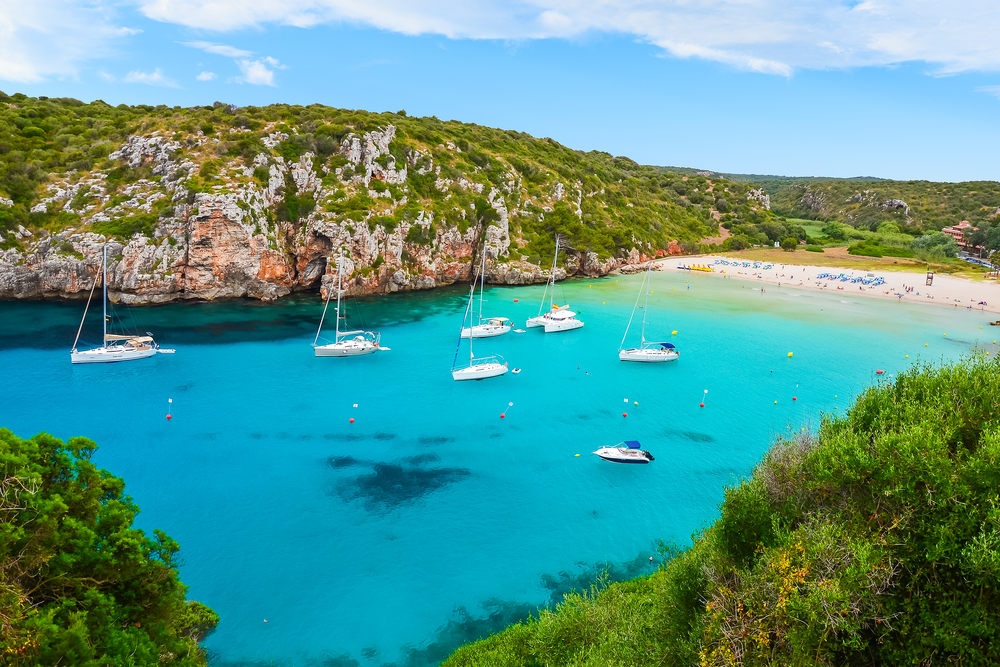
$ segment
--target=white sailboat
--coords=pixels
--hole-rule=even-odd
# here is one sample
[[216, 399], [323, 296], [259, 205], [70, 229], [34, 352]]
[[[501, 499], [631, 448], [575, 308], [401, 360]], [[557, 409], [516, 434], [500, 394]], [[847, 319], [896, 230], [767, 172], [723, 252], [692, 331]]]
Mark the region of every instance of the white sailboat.
[[[628, 324], [619, 349], [619, 359], [623, 361], [652, 362], [663, 362], [675, 360], [679, 357], [679, 353], [673, 344], [668, 342], [647, 342], [645, 338], [646, 314], [648, 309], [649, 281], [650, 272], [652, 261], [648, 266]], [[639, 347], [625, 349], [624, 347], [639, 299], [644, 290], [646, 294]]]
[[82, 329], [97, 282], [93, 285], [71, 352], [71, 364], [91, 363], [106, 363], [135, 360], [151, 357], [158, 353], [174, 353], [174, 349], [160, 349], [148, 331], [146, 336], [108, 334], [107, 329], [108, 318], [107, 311], [107, 244], [103, 251], [102, 281], [103, 289], [103, 346], [79, 352], [77, 346]]
[[[461, 338], [482, 338], [499, 336], [508, 333], [512, 328], [510, 320], [504, 317], [499, 317], [483, 318], [482, 311], [484, 289], [485, 271], [480, 272], [480, 280], [481, 284], [480, 293], [479, 316], [479, 324], [468, 327], [463, 327]], [[484, 267], [485, 265], [485, 250], [484, 252]]]
[[[479, 380], [504, 375], [508, 369], [507, 364], [500, 355], [494, 355], [478, 358], [474, 357], [472, 339], [479, 336], [465, 336], [464, 332], [468, 330], [465, 326], [466, 320], [470, 315], [475, 291], [475, 284], [473, 281], [466, 310], [463, 316], [462, 327], [451, 371], [454, 381]], [[463, 338], [469, 338], [469, 365], [461, 368], [456, 367], [458, 356]], [[485, 249], [483, 253], [482, 271], [485, 271]]]
[[[568, 304], [557, 306], [554, 302], [555, 280], [559, 243], [559, 239], [557, 235], [555, 253], [551, 273], [551, 280], [546, 285], [540, 305], [538, 316], [527, 319], [526, 328], [543, 327], [545, 332], [553, 332], [570, 330], [582, 327], [584, 323], [576, 318], [576, 312], [570, 310]], [[545, 306], [545, 301], [546, 292], [549, 292], [549, 310], [543, 314], [542, 310]]]
[[343, 332], [339, 331], [342, 285], [342, 265], [343, 251], [341, 250], [338, 260], [337, 267], [338, 278], [335, 334], [334, 342], [322, 345], [317, 345], [333, 290], [328, 290], [328, 294], [317, 333], [313, 343], [315, 357], [339, 357], [358, 356], [373, 353], [379, 351], [388, 351], [390, 348], [380, 346], [380, 334], [376, 332], [357, 330]]

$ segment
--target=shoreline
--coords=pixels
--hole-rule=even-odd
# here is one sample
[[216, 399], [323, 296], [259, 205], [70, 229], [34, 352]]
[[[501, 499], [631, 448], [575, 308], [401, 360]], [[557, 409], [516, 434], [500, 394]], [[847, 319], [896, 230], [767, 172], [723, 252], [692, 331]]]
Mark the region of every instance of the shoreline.
[[[768, 262], [712, 255], [690, 256], [661, 259], [653, 263], [662, 270], [696, 273], [731, 279], [818, 291], [858, 295], [896, 301], [901, 301], [1000, 314], [1000, 294], [992, 294], [997, 288], [996, 281], [980, 282], [943, 274], [935, 274], [932, 287], [925, 285], [925, 275], [913, 272], [870, 271], [863, 269], [824, 267], [809, 265], [773, 263], [770, 269], [764, 269]], [[825, 273], [842, 274], [854, 277], [865, 277], [871, 274], [885, 282], [878, 286], [866, 286], [856, 283], [836, 281], [831, 279], [817, 280], [817, 276]], [[686, 271], [681, 266], [697, 265], [708, 266], [712, 271]], [[749, 262], [751, 267], [715, 264], [717, 260], [732, 262]], [[756, 262], [761, 268], [752, 268]]]

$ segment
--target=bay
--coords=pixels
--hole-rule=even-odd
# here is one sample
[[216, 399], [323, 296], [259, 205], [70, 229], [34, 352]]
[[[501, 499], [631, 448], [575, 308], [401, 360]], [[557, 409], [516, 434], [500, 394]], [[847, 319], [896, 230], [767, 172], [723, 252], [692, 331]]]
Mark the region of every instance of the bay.
[[[646, 338], [675, 342], [682, 356], [671, 364], [622, 364], [616, 355], [642, 276], [567, 281], [556, 288], [556, 302], [570, 302], [587, 326], [572, 332], [545, 335], [538, 329], [475, 342], [476, 354], [498, 353], [523, 372], [481, 382], [453, 382], [449, 373], [467, 293], [463, 287], [348, 301], [348, 326], [376, 327], [392, 351], [354, 359], [316, 359], [310, 347], [323, 303], [314, 295], [298, 295], [273, 304], [237, 301], [115, 309], [116, 315], [178, 353], [126, 364], [71, 366], [68, 353], [84, 304], [53, 302], [0, 302], [1, 425], [24, 437], [45, 430], [63, 439], [82, 434], [98, 442], [95, 463], [126, 479], [128, 492], [142, 509], [139, 527], [163, 529], [181, 544], [188, 595], [218, 610], [223, 622], [206, 643], [213, 664], [350, 665], [433, 664], [456, 645], [544, 604], [569, 585], [586, 584], [604, 563], [623, 576], [648, 573], [658, 538], [688, 544], [691, 534], [713, 521], [725, 486], [747, 475], [776, 436], [818, 426], [821, 413], [842, 410], [858, 392], [919, 360], [951, 360], [978, 346], [997, 350], [984, 313], [774, 287], [703, 275], [653, 273]], [[484, 315], [510, 317], [519, 326], [538, 312], [542, 286], [487, 288]], [[649, 467], [602, 463], [591, 450], [635, 438], [657, 458]], [[99, 339], [100, 313], [88, 318], [83, 339]], [[639, 310], [630, 343], [637, 341]]]

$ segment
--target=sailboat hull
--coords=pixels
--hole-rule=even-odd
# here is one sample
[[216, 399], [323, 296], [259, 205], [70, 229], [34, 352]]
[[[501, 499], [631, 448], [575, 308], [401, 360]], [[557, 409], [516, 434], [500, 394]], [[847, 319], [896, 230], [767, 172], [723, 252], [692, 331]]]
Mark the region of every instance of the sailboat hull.
[[493, 363], [479, 364], [460, 369], [453, 369], [452, 373], [454, 381], [475, 380], [480, 380], [499, 376], [505, 374], [508, 369], [506, 364]]
[[498, 326], [490, 325], [477, 325], [470, 328], [463, 328], [461, 335], [462, 338], [483, 338], [499, 336], [508, 333], [512, 328], [507, 325]]
[[315, 357], [347, 357], [371, 354], [379, 350], [378, 346], [370, 344], [353, 344], [353, 341], [347, 341], [339, 343], [319, 346], [314, 348]]
[[539, 316], [537, 317], [529, 318], [526, 322], [526, 327], [529, 328], [540, 327], [544, 327], [548, 320], [547, 316]]
[[80, 352], [71, 352], [71, 361], [73, 364], [94, 363], [108, 363], [137, 360], [151, 357], [157, 354], [157, 350], [153, 348], [136, 350], [132, 349], [97, 348]]
[[679, 357], [679, 353], [671, 350], [651, 349], [630, 349], [619, 351], [619, 359], [622, 361], [647, 362], [651, 363], [673, 361]]

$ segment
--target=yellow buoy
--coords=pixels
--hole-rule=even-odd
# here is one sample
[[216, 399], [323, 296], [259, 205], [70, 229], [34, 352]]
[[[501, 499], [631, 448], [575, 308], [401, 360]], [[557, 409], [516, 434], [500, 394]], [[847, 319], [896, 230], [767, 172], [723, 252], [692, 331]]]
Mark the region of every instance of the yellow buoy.
[[775, 399], [774, 404], [777, 404], [777, 402]]
[[787, 355], [788, 357], [792, 357], [793, 355], [792, 351], [791, 353], [790, 351]]
[[676, 330], [672, 331], [672, 335], [676, 335], [678, 332], [679, 331]]
[[577, 457], [580, 457], [580, 454], [579, 453], [574, 455]]
[[906, 357], [904, 358], [908, 358], [908, 354], [904, 356]]
[[638, 402], [636, 401], [635, 400], [634, 405], [638, 405]]

